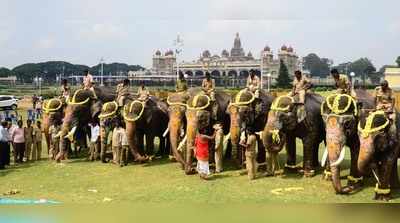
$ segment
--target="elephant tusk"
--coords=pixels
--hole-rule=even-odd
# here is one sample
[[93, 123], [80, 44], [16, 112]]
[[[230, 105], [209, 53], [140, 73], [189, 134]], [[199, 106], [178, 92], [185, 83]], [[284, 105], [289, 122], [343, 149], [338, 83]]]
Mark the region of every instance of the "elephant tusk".
[[373, 174], [377, 181], [378, 185], [381, 185], [380, 181], [374, 169], [371, 168]]
[[231, 134], [229, 132], [228, 134], [224, 136], [223, 146], [224, 145], [225, 146], [228, 142], [228, 141], [230, 138]]
[[241, 133], [240, 140], [241, 142], [246, 140], [246, 136], [245, 131], [242, 131]]
[[263, 131], [258, 132], [256, 134], [260, 136], [262, 139], [263, 135]]
[[164, 131], [163, 136], [165, 138], [169, 131], [169, 127], [166, 127], [168, 128]]
[[325, 167], [326, 161], [328, 156], [328, 152], [327, 148], [325, 148], [321, 161], [321, 166], [324, 167]]
[[73, 141], [73, 137], [77, 127], [75, 125], [67, 134], [64, 138], [69, 139], [71, 141]]
[[186, 134], [185, 136], [181, 142], [180, 143], [177, 149], [178, 151], [182, 151], [183, 147], [186, 143], [187, 139], [187, 138]]
[[335, 162], [330, 165], [332, 166], [338, 166], [343, 160], [345, 156], [345, 148], [344, 145], [340, 153], [339, 157]]

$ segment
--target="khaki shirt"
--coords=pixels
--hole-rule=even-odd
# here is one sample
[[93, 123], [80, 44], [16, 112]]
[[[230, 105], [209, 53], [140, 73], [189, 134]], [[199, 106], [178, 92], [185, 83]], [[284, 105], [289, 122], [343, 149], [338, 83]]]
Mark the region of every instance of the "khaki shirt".
[[255, 91], [260, 89], [260, 81], [259, 77], [255, 75], [253, 79], [252, 79], [250, 75], [249, 76], [247, 79], [246, 87], [249, 88], [250, 91], [255, 92]]
[[176, 83], [176, 92], [186, 91], [187, 89], [187, 84], [186, 80], [182, 80], [178, 79]]
[[122, 146], [122, 137], [124, 133], [125, 129], [124, 129], [120, 127], [121, 128], [114, 128], [112, 135], [112, 147], [118, 147]]
[[116, 92], [117, 93], [117, 97], [124, 96], [126, 96], [130, 94], [130, 86], [123, 86], [122, 84], [118, 84]]
[[42, 140], [42, 130], [37, 127], [34, 127], [33, 134], [35, 143], [36, 142], [41, 142]]
[[70, 94], [70, 88], [68, 86], [64, 87], [66, 86], [61, 86], [60, 90], [61, 94], [61, 96], [65, 97], [65, 98], [69, 96]]
[[376, 98], [377, 107], [381, 107], [382, 105], [390, 107], [392, 107], [394, 101], [392, 89], [389, 88], [385, 91], [383, 91], [381, 87], [377, 87], [375, 90], [374, 94], [375, 100]]
[[27, 127], [24, 128], [24, 133], [25, 141], [32, 142], [33, 140], [33, 127], [32, 126], [30, 127], [29, 128]]
[[207, 92], [213, 91], [215, 88], [215, 80], [213, 79], [207, 80], [207, 78], [205, 78], [204, 80], [203, 78], [202, 85], [202, 89]]
[[350, 89], [351, 87], [349, 79], [348, 79], [347, 75], [340, 74], [338, 80], [335, 79], [335, 85], [337, 89], [340, 89], [346, 93], [350, 93]]
[[138, 90], [138, 95], [141, 97], [147, 97], [149, 94], [149, 92], [146, 87], [139, 87]]
[[294, 92], [295, 94], [300, 92], [300, 91], [309, 89], [311, 87], [311, 83], [309, 79], [305, 76], [303, 74], [299, 81], [295, 76], [293, 83]]
[[257, 139], [255, 135], [253, 134], [254, 135], [249, 135], [247, 141], [247, 143], [246, 143], [248, 147], [247, 146], [246, 153], [251, 153], [248, 155], [255, 155], [256, 149]]

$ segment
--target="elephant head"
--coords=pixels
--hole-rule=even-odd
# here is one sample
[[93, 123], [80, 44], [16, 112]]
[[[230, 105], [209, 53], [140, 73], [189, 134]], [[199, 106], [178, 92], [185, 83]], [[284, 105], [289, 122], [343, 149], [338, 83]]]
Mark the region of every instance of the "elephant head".
[[340, 165], [344, 158], [345, 152], [345, 146], [349, 140], [354, 139], [356, 140], [357, 134], [358, 111], [357, 104], [351, 96], [344, 94], [332, 94], [326, 98], [325, 102], [321, 106], [321, 113], [325, 124], [326, 136], [326, 145], [327, 147], [324, 153], [322, 161], [323, 166], [328, 158], [332, 176], [332, 182], [336, 193], [341, 194], [350, 193], [350, 187], [342, 187], [340, 180]]
[[168, 126], [171, 149], [176, 160], [184, 166], [185, 162], [182, 156], [178, 151], [179, 144], [181, 140], [182, 136], [181, 132], [184, 128], [186, 119], [185, 115], [186, 111], [186, 102], [188, 99], [188, 95], [185, 93], [176, 93], [171, 95], [167, 98], [167, 102], [169, 106], [168, 109], [169, 122]]
[[382, 152], [389, 151], [396, 144], [398, 140], [395, 136], [388, 134], [390, 122], [383, 111], [377, 111], [371, 113], [368, 115], [362, 115], [358, 126], [359, 134], [360, 146], [360, 150], [358, 160], [358, 168], [361, 173], [366, 173], [369, 168], [367, 168], [372, 166], [373, 170], [377, 160], [375, 160], [377, 152]]
[[296, 126], [297, 120], [296, 115], [293, 111], [293, 98], [288, 96], [280, 96], [274, 100], [268, 113], [268, 119], [262, 134], [263, 143], [267, 150], [269, 152], [273, 154], [280, 152], [285, 144], [287, 135], [286, 131], [293, 130]]
[[102, 102], [99, 100], [95, 100], [93, 94], [92, 90], [87, 90], [79, 89], [74, 93], [72, 98], [68, 101], [64, 112], [65, 114], [61, 130], [61, 136], [60, 151], [65, 151], [67, 142], [65, 138], [67, 136], [73, 135], [74, 133], [70, 131], [80, 127], [86, 126], [92, 118], [97, 117], [101, 110], [102, 106]]
[[50, 138], [49, 130], [50, 126], [56, 123], [61, 124], [62, 119], [64, 115], [63, 108], [63, 102], [58, 98], [54, 98], [52, 99], [46, 100], [44, 101], [42, 109], [43, 109], [44, 113], [42, 121], [42, 126], [46, 141], [48, 149], [50, 146], [50, 142], [51, 136]]
[[210, 98], [205, 95], [199, 94], [193, 97], [188, 100], [187, 107], [186, 115], [187, 123], [186, 137], [187, 141], [186, 148], [187, 151], [186, 156], [186, 168], [185, 170], [187, 174], [192, 173], [191, 166], [192, 152], [194, 148], [195, 138], [198, 130], [203, 128], [210, 127], [210, 123], [211, 113], [208, 109], [210, 104]]
[[[101, 150], [102, 151], [106, 151], [107, 143], [107, 139], [109, 134], [112, 130], [114, 126], [116, 119], [120, 119], [121, 118], [119, 115], [118, 110], [119, 108], [117, 102], [113, 101], [111, 101], [103, 104], [100, 115], [98, 116], [100, 123], [100, 132]], [[105, 161], [105, 153], [101, 152], [100, 157], [100, 158], [104, 163]]]

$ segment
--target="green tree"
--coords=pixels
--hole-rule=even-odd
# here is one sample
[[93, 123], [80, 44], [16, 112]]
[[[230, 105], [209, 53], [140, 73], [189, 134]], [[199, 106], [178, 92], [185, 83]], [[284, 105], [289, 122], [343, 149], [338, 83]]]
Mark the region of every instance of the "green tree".
[[398, 56], [396, 60], [396, 62], [399, 68], [400, 66], [400, 56]]
[[320, 58], [317, 54], [313, 53], [309, 53], [306, 57], [303, 58], [303, 69], [310, 71], [310, 72], [312, 76], [325, 77], [329, 74], [329, 70], [332, 63], [333, 63], [332, 60], [325, 58]]
[[291, 81], [292, 81], [289, 75], [288, 69], [283, 60], [280, 60], [280, 65], [278, 78], [276, 79], [277, 83], [276, 86], [282, 88], [290, 88], [291, 86]]
[[12, 75], [11, 69], [10, 71], [9, 69], [4, 67], [0, 67], [0, 77], [7, 77]]

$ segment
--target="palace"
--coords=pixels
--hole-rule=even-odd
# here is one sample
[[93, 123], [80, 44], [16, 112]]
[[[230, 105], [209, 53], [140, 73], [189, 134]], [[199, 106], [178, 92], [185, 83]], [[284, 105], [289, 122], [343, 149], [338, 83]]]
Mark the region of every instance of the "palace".
[[[220, 55], [215, 54], [213, 55], [208, 49], [203, 52], [198, 60], [191, 62], [186, 62], [184, 61], [179, 63], [179, 70], [189, 77], [202, 77], [206, 72], [210, 72], [212, 76], [221, 78], [226, 77], [238, 78], [240, 79], [246, 77], [251, 69], [256, 70], [256, 72], [264, 78], [266, 78], [266, 74], [271, 74], [272, 81], [278, 76], [281, 59], [288, 69], [290, 75], [296, 70], [300, 68], [299, 58], [292, 47], [283, 45], [278, 52], [276, 58], [269, 46], [265, 46], [259, 53], [260, 58], [255, 58], [251, 52], [246, 53], [242, 46], [241, 40], [238, 33], [237, 33], [233, 43], [233, 47], [229, 52], [223, 49]], [[157, 50], [153, 57], [153, 66], [150, 72], [155, 75], [176, 75], [176, 57], [173, 51], [169, 50], [162, 54], [160, 50]]]

